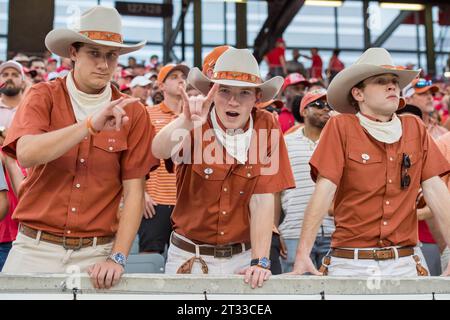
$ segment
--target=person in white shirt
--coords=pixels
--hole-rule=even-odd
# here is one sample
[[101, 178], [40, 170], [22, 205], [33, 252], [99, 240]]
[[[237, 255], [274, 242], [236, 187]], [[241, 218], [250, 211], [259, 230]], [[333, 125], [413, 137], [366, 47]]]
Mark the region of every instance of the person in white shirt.
[[[291, 272], [295, 259], [296, 249], [298, 245], [305, 210], [308, 202], [314, 190], [315, 185], [310, 176], [310, 172], [309, 161], [316, 147], [322, 130], [330, 117], [331, 107], [327, 104], [326, 95], [326, 89], [308, 92], [301, 101], [300, 112], [304, 119], [304, 126], [285, 136], [289, 157], [294, 175], [296, 184], [296, 188], [286, 190], [281, 193], [281, 205], [285, 215], [284, 219], [279, 228], [281, 235], [282, 246], [287, 252], [281, 260], [282, 268], [283, 272]], [[335, 230], [333, 217], [329, 215], [324, 219], [316, 239], [311, 255], [312, 260], [318, 267], [322, 264], [322, 259], [327, 253], [330, 247], [331, 239], [331, 235]]]

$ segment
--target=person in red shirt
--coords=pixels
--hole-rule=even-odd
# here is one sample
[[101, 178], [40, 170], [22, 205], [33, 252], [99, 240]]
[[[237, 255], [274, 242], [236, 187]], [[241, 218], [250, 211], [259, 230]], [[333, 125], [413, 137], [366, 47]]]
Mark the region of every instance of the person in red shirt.
[[284, 93], [286, 100], [286, 106], [282, 108], [280, 114], [278, 118], [281, 128], [282, 132], [284, 133], [290, 128], [295, 125], [295, 120], [294, 116], [292, 112], [292, 107], [295, 97], [299, 96], [303, 96], [306, 92], [310, 84], [301, 74], [297, 73], [289, 74], [285, 79], [282, 89]]
[[269, 67], [269, 72], [267, 78], [271, 78], [277, 76], [286, 76], [287, 72], [286, 66], [285, 51], [285, 41], [281, 38], [277, 38], [275, 47], [267, 53], [264, 57], [264, 59]]
[[338, 55], [339, 57], [340, 50], [336, 49], [333, 52], [332, 56], [330, 59], [327, 72], [328, 77], [330, 82], [331, 82], [334, 77], [338, 72], [342, 71], [345, 67], [343, 63], [339, 58]]
[[319, 54], [318, 53], [318, 48], [311, 48], [311, 56], [304, 55], [300, 55], [306, 58], [312, 60], [312, 63], [310, 71], [310, 77], [313, 78], [317, 78], [322, 79], [322, 73], [323, 63], [321, 58]]

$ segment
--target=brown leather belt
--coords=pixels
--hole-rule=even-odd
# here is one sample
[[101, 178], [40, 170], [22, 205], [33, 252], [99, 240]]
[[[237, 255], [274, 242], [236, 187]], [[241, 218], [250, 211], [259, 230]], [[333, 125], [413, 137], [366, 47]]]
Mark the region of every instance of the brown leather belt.
[[[71, 237], [59, 236], [43, 231], [41, 233], [40, 240], [54, 244], [63, 246], [67, 250], [79, 250], [79, 249], [91, 246], [94, 244], [94, 237], [86, 238], [75, 238]], [[39, 232], [40, 231], [21, 224], [20, 227], [20, 232], [26, 236], [35, 239], [37, 238]], [[113, 241], [115, 237], [97, 237], [96, 245], [102, 245], [107, 244]]]
[[[203, 246], [199, 245], [199, 255], [205, 255], [213, 256], [216, 258], [229, 258], [233, 256], [242, 252], [242, 246], [241, 242], [236, 244], [227, 245], [221, 246]], [[196, 252], [194, 244], [187, 242], [173, 234], [172, 233], [171, 239], [171, 243], [181, 249], [195, 254]], [[251, 247], [250, 243], [244, 243], [245, 251], [249, 250]]]
[[[392, 248], [385, 249], [362, 250], [358, 250], [358, 259], [384, 260], [395, 259], [395, 250]], [[338, 249], [336, 248], [331, 251], [330, 255], [334, 257], [350, 259], [354, 259], [354, 254], [355, 250], [345, 249]], [[414, 248], [410, 247], [406, 247], [402, 248], [397, 248], [398, 253], [398, 257], [402, 257], [414, 255]]]

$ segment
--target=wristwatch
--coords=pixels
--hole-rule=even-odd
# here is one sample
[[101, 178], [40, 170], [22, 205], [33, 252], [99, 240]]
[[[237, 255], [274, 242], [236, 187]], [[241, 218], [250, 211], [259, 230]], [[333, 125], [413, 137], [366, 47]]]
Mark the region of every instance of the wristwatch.
[[252, 259], [250, 264], [251, 266], [255, 266], [255, 265], [265, 269], [270, 269], [271, 263], [270, 259], [266, 257], [261, 257], [263, 258], [256, 259]]
[[6, 129], [4, 126], [0, 126], [0, 136], [2, 136], [3, 138], [3, 134]]
[[127, 258], [122, 253], [118, 252], [112, 254], [107, 258], [109, 259], [125, 268], [126, 262], [127, 262]]

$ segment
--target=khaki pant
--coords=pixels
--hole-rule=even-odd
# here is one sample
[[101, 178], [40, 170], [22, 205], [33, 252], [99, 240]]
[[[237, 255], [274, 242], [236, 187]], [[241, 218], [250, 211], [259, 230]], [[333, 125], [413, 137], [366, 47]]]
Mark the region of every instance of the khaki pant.
[[40, 241], [40, 235], [35, 239], [30, 238], [19, 232], [17, 238], [14, 242], [2, 271], [6, 273], [68, 273], [79, 272], [84, 273], [92, 265], [106, 260], [111, 253], [113, 245], [113, 242], [103, 245], [95, 245], [77, 250], [77, 251], [64, 249], [63, 246], [49, 243], [44, 241]]

